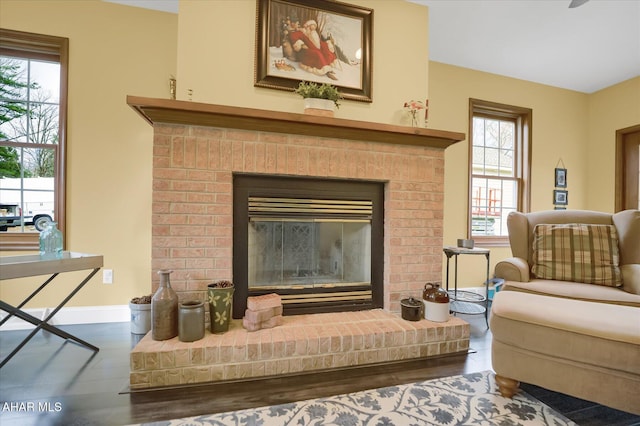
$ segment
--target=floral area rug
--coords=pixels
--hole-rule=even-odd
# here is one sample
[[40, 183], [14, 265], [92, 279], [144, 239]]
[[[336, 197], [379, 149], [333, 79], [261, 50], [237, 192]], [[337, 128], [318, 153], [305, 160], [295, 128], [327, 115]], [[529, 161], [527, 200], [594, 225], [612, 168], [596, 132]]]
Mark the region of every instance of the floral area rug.
[[521, 390], [513, 399], [503, 398], [497, 390], [493, 372], [487, 371], [409, 384], [382, 388], [329, 397], [272, 406], [151, 423], [147, 425], [189, 426], [210, 425], [274, 426], [287, 425], [336, 425], [345, 426], [368, 425], [373, 426], [474, 425], [499, 426], [534, 425], [576, 425], [571, 421]]

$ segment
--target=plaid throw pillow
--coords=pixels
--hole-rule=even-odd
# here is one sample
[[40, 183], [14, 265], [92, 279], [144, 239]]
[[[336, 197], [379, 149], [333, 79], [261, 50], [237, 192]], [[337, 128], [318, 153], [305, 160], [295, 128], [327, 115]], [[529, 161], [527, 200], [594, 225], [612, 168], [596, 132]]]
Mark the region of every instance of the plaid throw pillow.
[[577, 224], [539, 224], [534, 228], [533, 259], [532, 273], [538, 278], [578, 282], [617, 287], [622, 286], [622, 281], [619, 266], [619, 254], [617, 233], [615, 227], [611, 225]]

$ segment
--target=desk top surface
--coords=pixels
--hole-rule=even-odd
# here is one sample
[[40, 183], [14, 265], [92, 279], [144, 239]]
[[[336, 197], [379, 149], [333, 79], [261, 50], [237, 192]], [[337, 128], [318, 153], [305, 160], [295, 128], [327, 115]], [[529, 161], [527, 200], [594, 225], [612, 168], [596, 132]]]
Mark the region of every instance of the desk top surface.
[[57, 273], [100, 268], [103, 266], [103, 255], [88, 254], [64, 251], [58, 256], [53, 255], [49, 256], [42, 256], [38, 254], [32, 255], [6, 256], [0, 257], [0, 280], [52, 274]]

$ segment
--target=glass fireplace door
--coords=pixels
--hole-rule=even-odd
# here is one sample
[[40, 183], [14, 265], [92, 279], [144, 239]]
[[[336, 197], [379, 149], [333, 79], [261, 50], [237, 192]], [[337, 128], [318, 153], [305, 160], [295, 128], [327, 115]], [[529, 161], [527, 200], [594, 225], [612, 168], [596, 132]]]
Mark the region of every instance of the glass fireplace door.
[[234, 318], [242, 318], [247, 308], [247, 298], [275, 293], [281, 297], [285, 315], [362, 310], [383, 307], [384, 285], [384, 182], [253, 175], [234, 175], [233, 232], [233, 279], [236, 287], [233, 309]]
[[248, 225], [248, 285], [250, 290], [296, 289], [323, 288], [371, 285], [371, 220], [361, 219], [300, 219], [252, 218]]

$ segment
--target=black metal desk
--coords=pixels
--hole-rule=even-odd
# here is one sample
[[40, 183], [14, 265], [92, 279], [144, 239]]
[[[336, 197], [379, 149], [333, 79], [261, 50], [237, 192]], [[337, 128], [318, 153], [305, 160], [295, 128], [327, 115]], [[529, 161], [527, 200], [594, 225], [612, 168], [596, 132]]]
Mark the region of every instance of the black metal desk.
[[[490, 249], [475, 248], [471, 249], [458, 247], [444, 247], [443, 250], [447, 257], [446, 274], [446, 289], [450, 294], [450, 309], [452, 313], [471, 314], [483, 314], [488, 327], [488, 291], [490, 268]], [[458, 255], [485, 255], [487, 265], [485, 287], [485, 296], [469, 291], [458, 290]], [[453, 293], [449, 292], [449, 267], [450, 259], [455, 255], [455, 266], [454, 289]]]
[[[103, 266], [103, 257], [99, 255], [86, 254], [69, 252], [63, 252], [58, 256], [53, 255], [45, 257], [38, 255], [29, 255], [0, 257], [0, 281], [35, 276], [50, 275], [48, 279], [17, 306], [13, 306], [0, 299], [0, 308], [9, 314], [0, 321], [0, 326], [11, 318], [15, 316], [36, 326], [34, 330], [7, 356], [0, 363], [0, 369], [41, 329], [45, 330], [65, 339], [68, 339], [97, 352], [98, 348], [48, 323], [58, 312]], [[61, 273], [82, 270], [91, 270], [88, 274], [45, 319], [39, 319], [25, 312], [22, 308]]]

